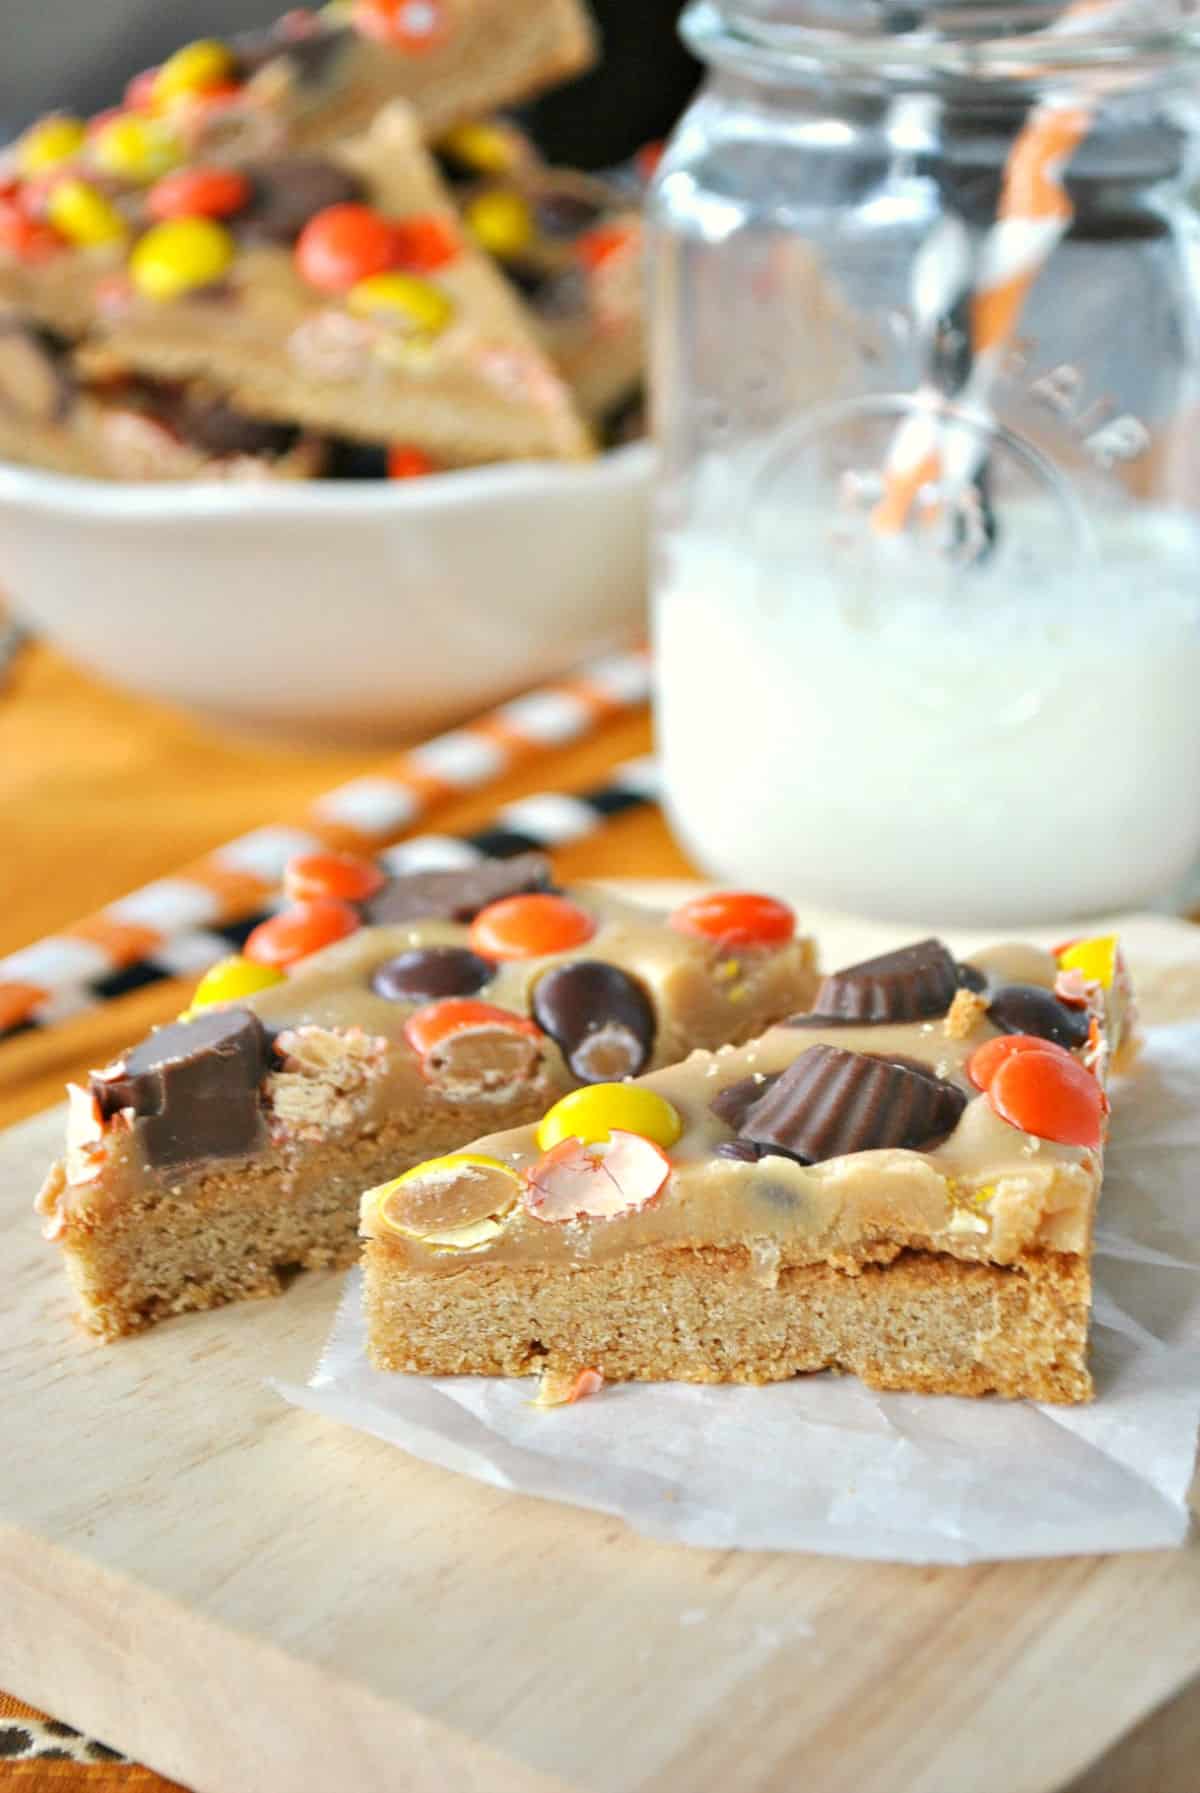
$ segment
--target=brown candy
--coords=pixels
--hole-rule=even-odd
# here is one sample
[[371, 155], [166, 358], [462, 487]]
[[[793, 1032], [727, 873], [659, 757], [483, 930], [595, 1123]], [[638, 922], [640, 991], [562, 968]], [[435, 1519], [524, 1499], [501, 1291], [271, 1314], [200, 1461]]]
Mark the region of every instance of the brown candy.
[[194, 1020], [161, 1027], [112, 1067], [91, 1077], [91, 1088], [104, 1119], [130, 1108], [150, 1164], [167, 1166], [252, 1152], [261, 1138], [258, 1091], [267, 1068], [268, 1039], [258, 1017], [243, 1008], [217, 1008], [201, 1012]]
[[734, 1162], [750, 1164], [757, 1163], [764, 1154], [764, 1149], [747, 1139], [736, 1138], [718, 1144], [714, 1151], [717, 1157]]
[[811, 1014], [795, 1018], [795, 1025], [839, 1023], [860, 1024], [902, 1023], [945, 1015], [958, 989], [958, 965], [942, 941], [930, 938], [837, 971], [821, 981]]
[[537, 194], [534, 201], [534, 215], [538, 228], [543, 235], [550, 238], [571, 239], [598, 222], [603, 216], [604, 208], [597, 200], [566, 188], [548, 188]]
[[372, 976], [372, 990], [390, 1001], [424, 1003], [448, 998], [474, 995], [494, 977], [497, 968], [490, 961], [466, 948], [451, 945], [411, 949], [379, 965]]
[[1083, 1046], [1089, 1038], [1090, 1020], [1088, 1009], [1063, 1003], [1049, 991], [1037, 985], [1012, 984], [998, 987], [988, 1001], [987, 1018], [1003, 1032], [1035, 1035], [1070, 1050]]
[[164, 418], [187, 443], [216, 458], [233, 456], [274, 457], [287, 453], [297, 440], [296, 427], [265, 421], [239, 411], [222, 398], [198, 386], [186, 386], [173, 391], [165, 388], [160, 398], [160, 411]]
[[551, 884], [551, 865], [544, 855], [530, 852], [506, 860], [490, 859], [460, 870], [421, 872], [395, 878], [364, 906], [364, 921], [369, 925], [392, 925], [433, 918], [469, 923], [482, 908], [505, 897], [548, 889]]
[[366, 187], [358, 175], [329, 160], [315, 156], [287, 156], [248, 164], [243, 171], [251, 182], [251, 200], [231, 224], [240, 240], [251, 245], [276, 244], [291, 245], [315, 213], [339, 204], [361, 202], [366, 196]]
[[739, 1133], [747, 1114], [778, 1079], [779, 1073], [768, 1075], [748, 1076], [739, 1080], [720, 1091], [710, 1104], [710, 1111], [731, 1128], [735, 1133]]
[[[586, 277], [580, 268], [567, 268], [552, 274], [541, 275], [522, 288], [524, 295], [541, 317], [549, 321], [561, 321], [585, 315], [589, 302]], [[520, 275], [515, 273], [512, 264], [507, 264], [505, 270], [520, 285]]]
[[853, 1052], [817, 1044], [800, 1055], [742, 1120], [741, 1135], [758, 1145], [809, 1164], [864, 1151], [887, 1148], [930, 1150], [952, 1132], [967, 1105], [964, 1092], [915, 1063]]
[[243, 81], [251, 79], [263, 69], [286, 58], [297, 81], [304, 86], [314, 87], [331, 76], [341, 55], [352, 46], [355, 33], [348, 27], [318, 29], [302, 35], [283, 32], [278, 25], [264, 31], [240, 33], [234, 40], [237, 77]]
[[540, 978], [533, 994], [532, 1014], [539, 1027], [558, 1044], [573, 1074], [585, 1083], [617, 1081], [641, 1073], [651, 1057], [656, 1031], [654, 1006], [641, 984], [617, 966], [598, 961], [578, 960], [555, 967]]

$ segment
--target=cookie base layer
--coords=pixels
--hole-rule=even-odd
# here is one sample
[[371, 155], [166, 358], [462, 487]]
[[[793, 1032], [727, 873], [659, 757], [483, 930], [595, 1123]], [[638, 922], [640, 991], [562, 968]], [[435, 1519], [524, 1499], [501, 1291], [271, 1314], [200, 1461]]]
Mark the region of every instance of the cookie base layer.
[[[226, 1165], [180, 1181], [175, 1191], [165, 1186], [148, 1191], [89, 1226], [85, 1216], [72, 1217], [61, 1236], [66, 1268], [77, 1299], [80, 1323], [89, 1331], [110, 1340], [139, 1330], [173, 1314], [216, 1307], [232, 1301], [280, 1294], [297, 1269], [350, 1267], [358, 1257], [358, 1206], [361, 1190], [447, 1149], [447, 1140], [468, 1138], [485, 1123], [483, 1109], [449, 1104], [434, 1117], [399, 1116], [374, 1135], [313, 1142], [286, 1160], [278, 1151], [261, 1160]], [[533, 1118], [546, 1106], [545, 1090], [537, 1090], [505, 1107], [515, 1125]]]
[[385, 1243], [372, 1239], [364, 1252], [370, 1361], [380, 1369], [428, 1374], [528, 1375], [541, 1370], [599, 1369], [607, 1379], [766, 1383], [828, 1368], [849, 1372], [876, 1389], [975, 1396], [987, 1393], [1061, 1403], [1086, 1401], [1093, 1393], [1086, 1355], [1091, 1270], [1082, 1257], [1030, 1253], [1010, 1267], [965, 1262], [946, 1256], [906, 1251], [886, 1265], [868, 1265], [853, 1273], [826, 1264], [782, 1269], [773, 1288], [755, 1280], [747, 1248], [640, 1251], [609, 1265], [583, 1269], [523, 1269], [477, 1265], [439, 1275], [411, 1271]]

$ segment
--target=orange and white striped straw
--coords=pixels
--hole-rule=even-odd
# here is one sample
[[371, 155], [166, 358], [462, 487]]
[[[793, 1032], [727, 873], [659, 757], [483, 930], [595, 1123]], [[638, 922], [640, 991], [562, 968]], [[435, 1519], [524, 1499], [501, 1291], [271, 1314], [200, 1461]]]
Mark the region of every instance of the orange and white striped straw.
[[[1037, 105], [1016, 137], [1006, 163], [996, 220], [983, 243], [970, 307], [972, 368], [964, 387], [954, 397], [954, 416], [947, 417], [941, 395], [922, 388], [916, 407], [896, 433], [883, 472], [883, 493], [870, 516], [876, 533], [889, 536], [904, 530], [920, 491], [936, 484], [939, 503], [971, 486], [985, 460], [992, 417], [989, 401], [1030, 291], [1073, 219], [1073, 205], [1062, 181], [1066, 165], [1092, 126], [1100, 81], [1107, 90], [1131, 79], [1115, 73], [1092, 80], [1092, 103], [1052, 94]], [[1075, 0], [1045, 35], [1064, 37], [1095, 27], [1098, 21], [1116, 28], [1147, 12], [1144, 0]], [[921, 303], [914, 293], [914, 309], [921, 319]], [[931, 273], [926, 267], [919, 275], [928, 285]]]
[[[28, 1020], [43, 1026], [77, 1011], [85, 988], [152, 955], [170, 958], [172, 941], [184, 943], [197, 931], [235, 920], [260, 907], [278, 888], [286, 862], [293, 854], [328, 847], [374, 852], [394, 841], [439, 805], [465, 792], [486, 789], [516, 768], [587, 736], [608, 720], [647, 701], [649, 690], [649, 655], [640, 649], [587, 662], [573, 677], [528, 692], [385, 763], [377, 773], [354, 779], [317, 799], [296, 825], [263, 826], [203, 856], [173, 875], [155, 881], [61, 931], [0, 959], [0, 1035]], [[179, 973], [197, 970], [180, 947]]]

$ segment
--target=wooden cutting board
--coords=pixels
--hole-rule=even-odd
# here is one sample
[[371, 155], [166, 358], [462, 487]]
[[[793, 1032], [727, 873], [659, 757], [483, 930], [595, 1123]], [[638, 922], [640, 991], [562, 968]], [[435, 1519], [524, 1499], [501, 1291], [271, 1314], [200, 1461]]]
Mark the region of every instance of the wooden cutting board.
[[[742, 1793], [1050, 1793], [1194, 1793], [1200, 1697], [1200, 1542], [1175, 1552], [951, 1569], [891, 1567], [788, 1555], [708, 1552], [646, 1541], [609, 1517], [494, 1491], [285, 1406], [262, 1379], [305, 1380], [329, 1326], [341, 1279], [309, 1274], [285, 1298], [182, 1319], [109, 1349], [75, 1333], [56, 1254], [42, 1243], [28, 1204], [63, 1129], [53, 1112], [0, 1138], [0, 1205], [10, 1269], [0, 1333], [0, 1683], [203, 1793]], [[1148, 919], [1128, 931], [1153, 1016], [1200, 1011], [1200, 931]], [[845, 962], [874, 938], [830, 923], [826, 959]]]

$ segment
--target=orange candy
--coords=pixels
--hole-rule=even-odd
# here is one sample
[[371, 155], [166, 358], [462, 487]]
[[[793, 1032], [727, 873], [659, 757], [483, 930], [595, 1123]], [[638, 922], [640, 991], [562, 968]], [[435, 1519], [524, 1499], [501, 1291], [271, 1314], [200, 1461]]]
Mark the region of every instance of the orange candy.
[[477, 915], [470, 929], [470, 947], [481, 956], [499, 961], [541, 957], [568, 950], [589, 940], [595, 932], [595, 922], [588, 913], [566, 898], [550, 893], [535, 893], [509, 897], [490, 904]]
[[1061, 1144], [1096, 1149], [1102, 1142], [1107, 1103], [1103, 1090], [1094, 1076], [1063, 1050], [1019, 1051], [1005, 1058], [993, 1075], [987, 1092], [990, 1104], [1000, 1118], [1023, 1132]]
[[221, 81], [185, 96], [183, 102], [194, 112], [210, 111], [232, 103], [241, 99], [245, 91], [243, 83], [235, 80]]
[[470, 1029], [493, 1028], [525, 1034], [540, 1041], [542, 1035], [534, 1023], [498, 1006], [470, 998], [447, 998], [419, 1009], [410, 1016], [404, 1027], [405, 1038], [422, 1059], [453, 1035]]
[[158, 68], [154, 67], [140, 72], [131, 78], [125, 89], [124, 100], [126, 107], [131, 110], [141, 112], [149, 112], [155, 109], [155, 91], [159, 72]]
[[283, 883], [286, 895], [294, 902], [308, 902], [318, 899], [331, 898], [350, 903], [364, 902], [383, 887], [387, 879], [379, 866], [369, 859], [349, 853], [328, 851], [294, 856], [285, 866]]
[[360, 925], [359, 915], [348, 903], [334, 898], [323, 897], [298, 904], [273, 916], [253, 930], [242, 948], [243, 957], [285, 971], [301, 960], [357, 930]]
[[250, 183], [244, 175], [232, 168], [210, 167], [182, 168], [163, 177], [151, 188], [146, 201], [146, 210], [158, 221], [180, 217], [199, 216], [222, 218], [237, 213], [247, 204], [251, 195]]
[[452, 222], [436, 214], [419, 214], [404, 218], [393, 224], [395, 266], [406, 271], [421, 273], [432, 271], [456, 259], [461, 252], [461, 241]]
[[0, 254], [8, 253], [24, 262], [35, 263], [49, 259], [63, 248], [64, 241], [52, 227], [29, 216], [19, 201], [14, 199], [2, 199], [0, 203]]
[[365, 36], [412, 54], [419, 54], [434, 47], [444, 39], [449, 29], [449, 21], [443, 0], [355, 0], [352, 17], [354, 25]]
[[972, 1054], [965, 1067], [968, 1078], [980, 1090], [986, 1092], [1001, 1064], [1008, 1058], [1016, 1054], [1034, 1051], [1043, 1051], [1071, 1056], [1064, 1049], [1036, 1035], [1008, 1034], [995, 1037], [987, 1041]]
[[631, 229], [626, 225], [601, 225], [583, 233], [574, 244], [574, 254], [590, 272], [626, 248], [631, 239]]
[[725, 948], [781, 946], [791, 940], [795, 931], [795, 915], [787, 905], [769, 896], [751, 892], [719, 892], [691, 899], [675, 910], [669, 918], [670, 925], [679, 931], [710, 940]]
[[394, 223], [366, 205], [347, 203], [325, 208], [312, 217], [302, 231], [294, 250], [299, 271], [312, 286], [329, 293], [344, 293], [362, 280], [397, 266], [397, 237]]
[[422, 477], [437, 471], [436, 465], [421, 449], [397, 443], [391, 447], [388, 453], [387, 468], [389, 479], [400, 480]]
[[665, 152], [665, 143], [660, 140], [651, 140], [636, 150], [633, 160], [636, 171], [641, 179], [648, 182], [656, 172]]

